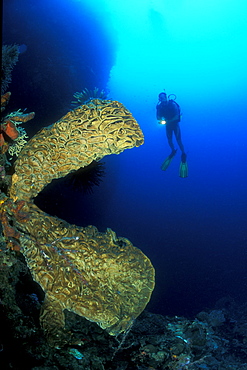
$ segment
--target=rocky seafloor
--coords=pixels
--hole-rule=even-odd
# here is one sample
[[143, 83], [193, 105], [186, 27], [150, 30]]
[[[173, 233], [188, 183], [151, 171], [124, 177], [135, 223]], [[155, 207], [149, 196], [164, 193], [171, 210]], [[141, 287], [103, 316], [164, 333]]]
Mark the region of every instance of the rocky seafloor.
[[231, 370], [236, 369], [247, 370], [247, 304], [239, 305], [230, 298], [225, 298], [219, 301], [213, 309], [201, 312], [193, 319], [163, 316], [145, 311], [136, 319], [128, 333], [114, 337], [109, 335], [97, 325], [73, 313], [66, 311], [66, 329], [73, 339], [69, 344], [61, 348], [54, 348], [50, 347], [39, 324], [39, 313], [44, 294], [38, 284], [34, 282], [29, 270], [21, 253], [13, 251], [7, 249], [3, 238], [1, 235], [0, 247], [0, 370], [11, 369], [55, 370], [59, 369], [112, 370], [142, 370], [161, 369], [165, 370], [174, 369], [179, 370], [194, 369]]

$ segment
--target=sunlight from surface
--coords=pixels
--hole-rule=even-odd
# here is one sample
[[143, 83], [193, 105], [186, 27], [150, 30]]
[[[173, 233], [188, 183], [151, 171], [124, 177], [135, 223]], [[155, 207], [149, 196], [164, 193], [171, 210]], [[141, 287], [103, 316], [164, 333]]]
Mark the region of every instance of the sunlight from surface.
[[243, 0], [209, 0], [205, 1], [189, 0], [138, 0], [134, 2], [129, 0], [118, 2], [114, 0], [97, 0], [98, 8], [95, 7], [95, 2], [89, 2], [98, 16], [107, 16], [111, 21], [114, 33], [118, 40], [118, 46], [116, 64], [112, 69], [109, 85], [110, 90], [121, 99], [127, 92], [138, 95], [142, 92], [151, 95], [164, 88], [172, 92], [176, 91], [180, 96], [184, 94], [184, 99], [189, 95], [202, 101], [209, 93], [213, 98], [223, 94], [229, 95], [229, 88], [240, 95], [246, 92], [246, 76], [247, 55], [244, 51], [247, 30], [247, 3]]

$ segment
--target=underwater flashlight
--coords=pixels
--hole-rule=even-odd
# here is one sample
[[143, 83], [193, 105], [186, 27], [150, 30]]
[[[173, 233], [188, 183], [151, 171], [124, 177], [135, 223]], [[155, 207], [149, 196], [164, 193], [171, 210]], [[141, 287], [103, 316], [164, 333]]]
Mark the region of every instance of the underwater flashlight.
[[160, 119], [160, 124], [165, 125], [166, 123], [166, 122], [163, 118], [161, 121]]

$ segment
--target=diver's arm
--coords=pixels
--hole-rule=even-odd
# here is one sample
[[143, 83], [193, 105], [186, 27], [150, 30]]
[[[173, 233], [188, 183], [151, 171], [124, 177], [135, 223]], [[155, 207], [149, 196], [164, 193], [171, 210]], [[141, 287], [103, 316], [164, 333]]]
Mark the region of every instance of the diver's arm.
[[159, 102], [156, 106], [156, 117], [158, 121], [162, 119], [162, 116], [160, 112], [161, 108], [160, 110], [160, 106]]
[[157, 105], [156, 118], [157, 120], [160, 125], [162, 121], [165, 121], [165, 119], [161, 114], [159, 108], [158, 110], [158, 106]]

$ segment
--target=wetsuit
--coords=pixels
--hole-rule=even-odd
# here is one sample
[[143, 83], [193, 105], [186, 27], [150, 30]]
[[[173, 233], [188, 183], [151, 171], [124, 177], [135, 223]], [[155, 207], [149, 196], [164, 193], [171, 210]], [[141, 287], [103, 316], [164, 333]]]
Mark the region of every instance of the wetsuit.
[[164, 101], [159, 102], [156, 107], [156, 112], [157, 120], [161, 121], [159, 120], [165, 119], [166, 123], [166, 133], [168, 141], [169, 146], [171, 147], [172, 151], [174, 151], [174, 145], [172, 141], [172, 137], [173, 131], [175, 136], [175, 137], [180, 148], [183, 154], [184, 148], [181, 139], [181, 133], [179, 124], [180, 120], [180, 108], [178, 104], [173, 100], [169, 100], [166, 102], [162, 102]]

